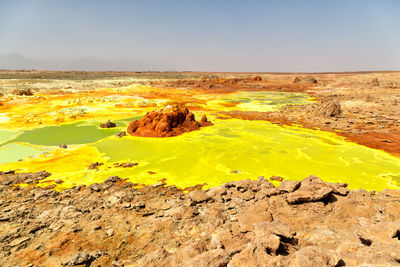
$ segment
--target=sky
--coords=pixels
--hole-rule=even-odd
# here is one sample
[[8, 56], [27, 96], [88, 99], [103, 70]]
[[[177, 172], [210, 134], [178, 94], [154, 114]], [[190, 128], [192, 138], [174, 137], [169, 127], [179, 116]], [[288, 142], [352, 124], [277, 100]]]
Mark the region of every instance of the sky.
[[[400, 0], [308, 0], [245, 0], [180, 0], [131, 0], [96, 1], [82, 0], [0, 0], [0, 52], [3, 56], [3, 66], [6, 54], [17, 54], [39, 62], [52, 60], [54, 69], [61, 68], [63, 63], [69, 62], [69, 68], [79, 69], [88, 62], [103, 64], [102, 68], [136, 70], [140, 68], [159, 70], [216, 71], [260, 72], [310, 72], [388, 70], [400, 70]], [[2, 64], [0, 56], [0, 69]]]

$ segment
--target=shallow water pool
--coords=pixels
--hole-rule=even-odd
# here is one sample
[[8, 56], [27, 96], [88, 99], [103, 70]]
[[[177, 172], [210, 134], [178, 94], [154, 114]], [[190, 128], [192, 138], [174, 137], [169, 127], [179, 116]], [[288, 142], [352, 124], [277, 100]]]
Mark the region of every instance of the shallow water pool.
[[[236, 119], [218, 120], [217, 111], [231, 109], [217, 105], [215, 99], [209, 103], [209, 107], [217, 107], [215, 112], [208, 112], [208, 116], [215, 125], [200, 130], [169, 138], [150, 138], [127, 136], [119, 139], [115, 134], [126, 129], [127, 123], [142, 116], [116, 119], [118, 127], [110, 129], [99, 129], [97, 120], [89, 120], [55, 126], [40, 127], [20, 132], [17, 136], [7, 132], [0, 136], [4, 141], [0, 149], [0, 170], [17, 169], [21, 171], [35, 171], [46, 170], [54, 174], [46, 180], [62, 179], [65, 183], [57, 185], [58, 189], [68, 188], [74, 185], [101, 182], [110, 176], [116, 175], [138, 184], [152, 184], [164, 179], [168, 183], [183, 188], [205, 183], [206, 187], [217, 186], [225, 182], [242, 179], [256, 179], [260, 177], [280, 176], [292, 180], [300, 180], [310, 175], [316, 175], [329, 182], [347, 182], [350, 188], [362, 188], [370, 190], [378, 190], [400, 187], [400, 159], [384, 152], [352, 143], [335, 134], [293, 126], [282, 127], [265, 121], [247, 121]], [[235, 101], [240, 103], [234, 109], [264, 111], [286, 103], [304, 103], [309, 97], [301, 94], [257, 92], [227, 96], [217, 101]], [[139, 164], [131, 168], [123, 168], [114, 166], [123, 162], [134, 162]], [[96, 161], [104, 163], [98, 170], [89, 170], [87, 166]], [[59, 148], [58, 144], [68, 144], [68, 149]], [[203, 113], [197, 113], [198, 118]]]

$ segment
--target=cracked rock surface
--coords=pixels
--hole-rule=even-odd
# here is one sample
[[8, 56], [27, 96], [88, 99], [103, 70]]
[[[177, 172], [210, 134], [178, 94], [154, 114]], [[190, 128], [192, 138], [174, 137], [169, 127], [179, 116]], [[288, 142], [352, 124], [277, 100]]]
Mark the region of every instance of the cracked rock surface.
[[42, 179], [51, 174], [44, 172], [27, 174], [9, 173], [0, 173], [0, 266], [231, 266], [400, 266], [400, 191], [386, 190], [378, 193], [361, 190], [348, 190], [346, 184], [325, 183], [319, 177], [311, 176], [300, 182], [286, 181], [276, 188], [266, 179], [234, 181], [206, 190], [197, 190], [186, 193], [176, 187], [159, 184], [134, 189], [131, 184], [114, 176], [101, 183], [90, 186], [77, 186], [61, 192], [32, 186], [19, 188], [16, 184], [25, 181]]

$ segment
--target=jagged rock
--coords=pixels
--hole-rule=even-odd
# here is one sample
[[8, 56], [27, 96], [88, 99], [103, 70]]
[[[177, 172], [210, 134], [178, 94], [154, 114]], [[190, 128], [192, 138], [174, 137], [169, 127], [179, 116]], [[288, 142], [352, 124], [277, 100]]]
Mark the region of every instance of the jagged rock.
[[68, 262], [64, 265], [71, 266], [84, 265], [89, 266], [90, 264], [94, 259], [88, 252], [85, 251], [77, 253], [69, 262]]
[[196, 205], [194, 204], [205, 202], [211, 199], [212, 197], [204, 191], [200, 190], [194, 190], [196, 191], [191, 191], [188, 195], [188, 196], [192, 201], [192, 205]]
[[301, 182], [299, 181], [293, 181], [285, 180], [280, 184], [279, 189], [286, 192], [293, 192], [299, 188], [301, 184]]
[[110, 176], [112, 177], [108, 177], [105, 181], [105, 182], [109, 182], [114, 183], [118, 181], [119, 180], [120, 180], [122, 179], [117, 176]]
[[15, 95], [24, 96], [31, 96], [33, 95], [33, 91], [32, 93], [31, 89], [27, 88], [29, 89], [17, 89], [11, 92]]
[[332, 250], [315, 246], [307, 246], [309, 247], [302, 248], [293, 254], [290, 261], [289, 267], [313, 267], [317, 266], [322, 267], [333, 267], [338, 265], [340, 261], [340, 258], [336, 252]]
[[100, 124], [100, 128], [112, 128], [116, 127], [116, 124], [112, 122], [109, 120], [105, 123]]
[[334, 194], [345, 196], [349, 193], [349, 191], [347, 187], [348, 186], [347, 183], [326, 183], [328, 186], [332, 188]]
[[7, 172], [2, 172], [0, 176], [0, 183], [4, 185], [15, 184], [23, 183], [26, 181], [32, 181], [32, 183], [42, 180], [52, 175], [51, 174], [51, 173], [45, 171], [41, 171], [34, 173], [15, 173], [15, 171], [5, 171]]
[[129, 124], [127, 131], [130, 135], [149, 137], [169, 137], [178, 135], [195, 130], [197, 130], [201, 127], [208, 126], [212, 125], [212, 123], [207, 121], [207, 119], [204, 115], [200, 122], [197, 122], [193, 113], [192, 113], [186, 108], [176, 106], [174, 107], [168, 107], [163, 110], [154, 111], [147, 114], [139, 120], [134, 121]]
[[255, 228], [254, 233], [255, 237], [255, 241], [258, 247], [261, 247], [267, 251], [268, 253], [275, 254], [279, 248], [280, 244], [280, 237], [267, 231], [266, 230], [265, 232], [263, 227], [259, 227], [259, 224], [255, 224]]
[[206, 191], [206, 195], [211, 199], [212, 199], [217, 202], [221, 202], [223, 201], [222, 197], [227, 194], [226, 189], [223, 187], [213, 187]]
[[254, 226], [254, 231], [257, 236], [257, 233], [261, 235], [261, 233], [268, 234], [272, 234], [288, 239], [292, 239], [297, 234], [293, 231], [292, 231], [288, 225], [284, 223], [277, 220], [270, 222], [263, 222], [255, 223]]
[[329, 98], [320, 102], [318, 107], [317, 110], [318, 115], [329, 118], [334, 117], [336, 117], [342, 114], [342, 112], [340, 104], [338, 99], [336, 98]]
[[267, 212], [268, 206], [269, 208], [269, 203], [266, 201], [259, 201], [253, 205], [249, 207], [244, 208], [241, 213], [239, 213], [237, 217], [241, 233], [242, 232], [254, 231], [254, 224], [259, 222], [272, 221], [271, 214]]
[[[253, 244], [249, 243], [248, 243], [246, 247], [240, 252], [235, 254], [230, 261], [227, 266], [230, 267], [238, 267], [269, 266], [275, 266], [271, 264], [269, 264], [272, 258], [272, 256], [268, 255], [265, 251], [265, 249], [258, 248], [258, 247]], [[280, 265], [275, 265], [278, 266]]]
[[200, 121], [200, 126], [202, 127], [207, 126], [209, 126], [214, 125], [210, 122], [209, 122], [206, 115], [203, 115]]

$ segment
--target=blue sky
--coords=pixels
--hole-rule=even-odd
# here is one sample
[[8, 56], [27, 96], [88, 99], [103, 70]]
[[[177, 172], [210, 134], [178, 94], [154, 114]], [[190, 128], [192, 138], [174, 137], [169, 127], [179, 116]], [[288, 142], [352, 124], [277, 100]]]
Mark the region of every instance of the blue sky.
[[166, 70], [241, 71], [305, 71], [400, 70], [400, 1], [392, 0], [340, 0], [330, 1], [314, 0], [238, 1], [234, 0], [194, 1], [156, 0], [138, 1], [92, 1], [0, 0], [0, 54], [17, 53], [29, 58], [53, 58], [70, 60], [89, 57], [118, 60], [128, 60], [147, 63], [157, 68], [161, 66]]

